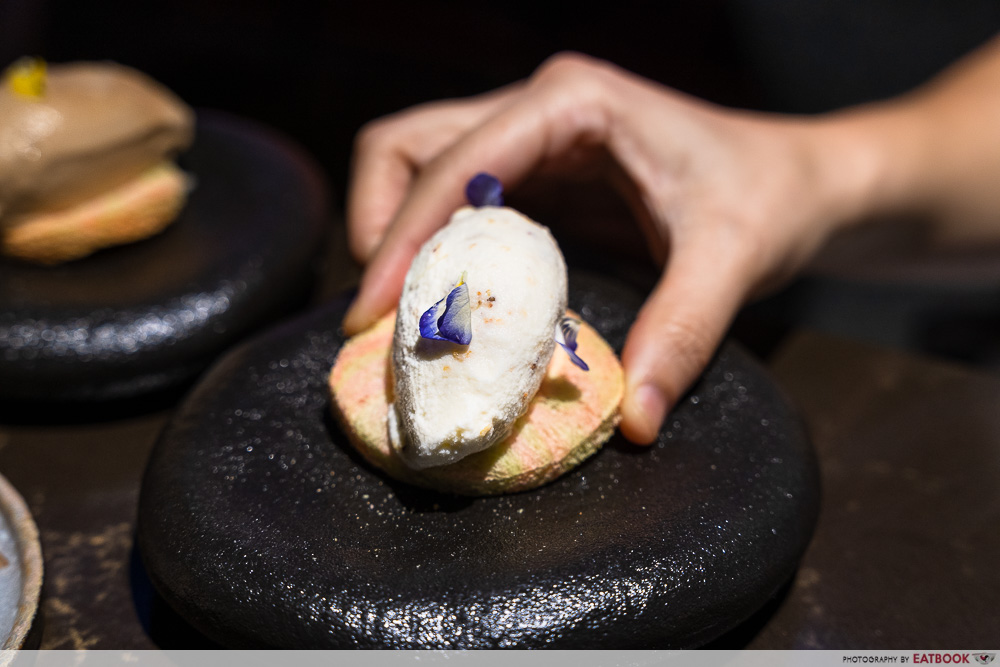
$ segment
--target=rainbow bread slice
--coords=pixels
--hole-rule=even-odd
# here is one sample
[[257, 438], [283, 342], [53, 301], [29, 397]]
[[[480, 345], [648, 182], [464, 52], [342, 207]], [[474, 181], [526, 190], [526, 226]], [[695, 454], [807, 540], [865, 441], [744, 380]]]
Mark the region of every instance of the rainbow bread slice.
[[524, 413], [515, 423], [509, 436], [489, 448], [446, 465], [416, 469], [408, 467], [390, 444], [387, 415], [392, 396], [391, 358], [395, 313], [344, 343], [329, 377], [333, 408], [352, 444], [365, 459], [396, 479], [431, 489], [465, 495], [491, 495], [529, 490], [557, 478], [591, 456], [611, 437], [619, 420], [618, 407], [624, 392], [624, 373], [615, 353], [594, 329], [582, 323], [577, 340], [580, 350], [586, 350], [589, 372], [577, 367], [566, 354], [553, 354], [539, 390]]
[[75, 206], [58, 211], [31, 215], [17, 221], [6, 229], [0, 229], [0, 252], [24, 260], [44, 264], [55, 264], [85, 257], [102, 248], [134, 242], [159, 233], [175, 220], [184, 204], [190, 187], [190, 178], [172, 162], [165, 162], [147, 170], [137, 177], [114, 189]]

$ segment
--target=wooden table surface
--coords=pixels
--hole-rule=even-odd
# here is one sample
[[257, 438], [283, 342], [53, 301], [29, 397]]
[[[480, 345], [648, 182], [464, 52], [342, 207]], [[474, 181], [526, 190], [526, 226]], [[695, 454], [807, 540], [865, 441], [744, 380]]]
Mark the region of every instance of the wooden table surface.
[[[766, 360], [773, 375], [801, 411], [816, 447], [822, 475], [822, 508], [814, 538], [793, 581], [773, 602], [713, 646], [721, 648], [959, 648], [972, 650], [995, 647], [1000, 622], [1000, 442], [1000, 378], [970, 367], [809, 331], [795, 331]], [[0, 470], [26, 498], [40, 530], [45, 566], [42, 611], [32, 637], [42, 648], [81, 649], [200, 648], [212, 644], [168, 609], [151, 588], [133, 546], [137, 499], [144, 465], [159, 432], [172, 413], [169, 400], [160, 405], [132, 406], [132, 414], [95, 414], [86, 419], [59, 420], [43, 412], [0, 412]], [[319, 299], [346, 287], [357, 277], [347, 270], [323, 285]], [[335, 240], [332, 257], [346, 266], [343, 243]]]

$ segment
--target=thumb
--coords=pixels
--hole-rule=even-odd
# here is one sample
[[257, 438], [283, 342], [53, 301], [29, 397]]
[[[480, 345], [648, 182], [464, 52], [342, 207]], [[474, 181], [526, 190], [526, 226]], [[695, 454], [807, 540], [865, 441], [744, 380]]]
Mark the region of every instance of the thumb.
[[626, 438], [638, 444], [650, 444], [655, 440], [666, 415], [700, 374], [712, 356], [748, 291], [748, 270], [734, 259], [721, 262], [717, 245], [705, 242], [686, 248], [677, 247], [664, 275], [642, 308], [629, 333], [622, 355], [626, 378], [626, 387], [621, 409], [623, 419], [620, 428]]

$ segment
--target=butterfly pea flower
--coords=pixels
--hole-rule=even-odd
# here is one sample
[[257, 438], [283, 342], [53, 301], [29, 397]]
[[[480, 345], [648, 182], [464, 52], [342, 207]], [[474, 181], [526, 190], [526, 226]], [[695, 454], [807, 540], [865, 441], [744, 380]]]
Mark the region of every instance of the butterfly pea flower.
[[577, 335], [582, 321], [568, 316], [564, 316], [556, 327], [555, 340], [566, 352], [573, 363], [585, 371], [589, 371], [589, 367], [576, 353], [578, 345], [577, 340]]
[[437, 302], [423, 313], [419, 321], [419, 331], [422, 338], [445, 341], [467, 346], [471, 341], [472, 336], [471, 325], [471, 310], [469, 293], [466, 281], [466, 274], [464, 271], [459, 281], [446, 297]]
[[496, 206], [502, 206], [504, 202], [502, 194], [503, 189], [499, 180], [493, 176], [482, 172], [475, 175], [468, 183], [465, 191], [467, 200], [473, 207]]

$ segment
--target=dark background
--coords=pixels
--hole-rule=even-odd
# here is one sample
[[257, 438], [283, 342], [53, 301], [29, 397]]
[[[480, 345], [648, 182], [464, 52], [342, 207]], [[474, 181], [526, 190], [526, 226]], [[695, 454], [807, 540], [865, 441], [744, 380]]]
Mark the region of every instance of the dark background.
[[79, 59], [112, 59], [139, 68], [168, 85], [193, 106], [220, 108], [269, 123], [298, 139], [323, 163], [337, 192], [343, 191], [353, 134], [365, 121], [426, 100], [478, 93], [529, 75], [547, 56], [567, 48], [602, 57], [648, 77], [723, 104], [778, 111], [815, 112], [892, 95], [916, 85], [1000, 29], [1000, 4], [992, 0], [708, 0], [693, 2], [543, 3], [525, 0], [503, 3], [426, 1], [344, 2], [253, 0], [160, 0], [156, 2], [113, 0], [0, 0], [0, 66], [25, 53], [40, 55], [55, 62]]

